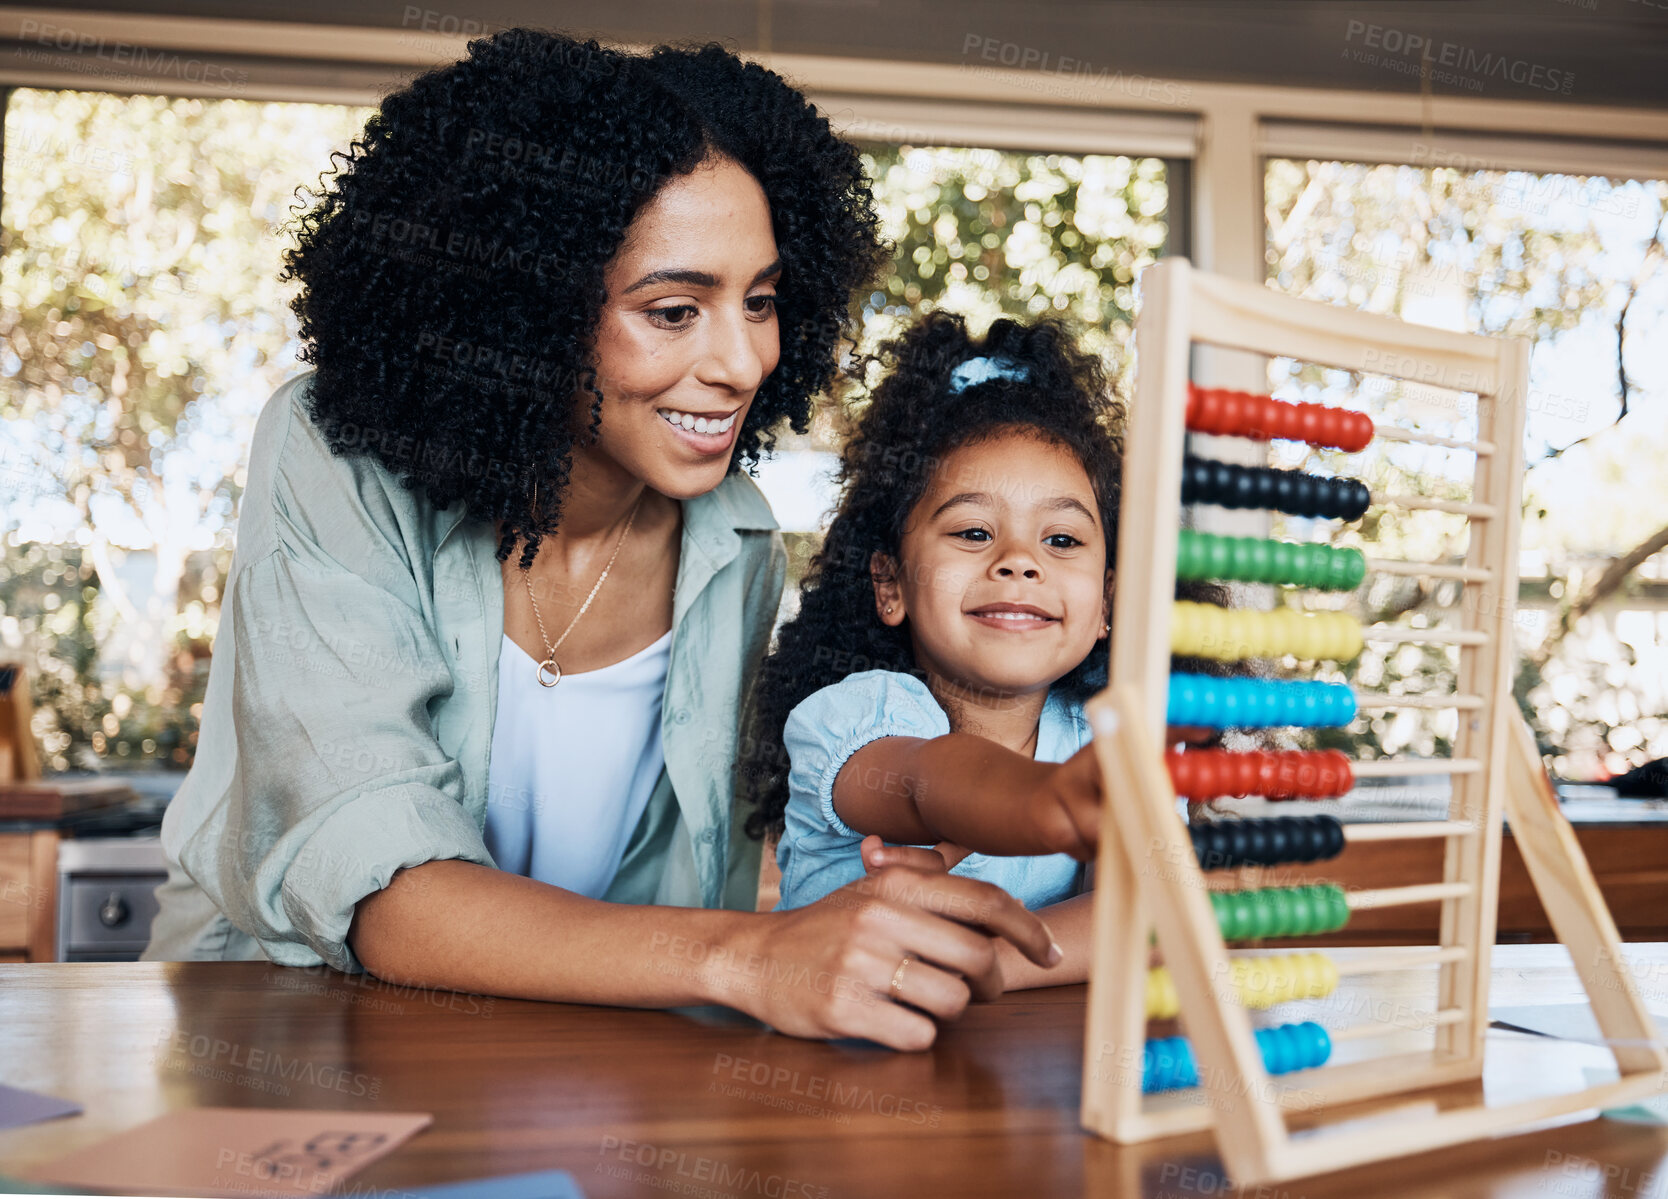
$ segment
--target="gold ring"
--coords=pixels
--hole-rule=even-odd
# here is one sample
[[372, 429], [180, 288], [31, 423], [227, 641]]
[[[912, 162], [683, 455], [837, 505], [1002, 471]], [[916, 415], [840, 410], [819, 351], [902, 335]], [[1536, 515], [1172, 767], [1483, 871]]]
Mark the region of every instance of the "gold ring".
[[904, 973], [912, 960], [906, 955], [902, 960], [892, 976], [890, 986], [893, 993], [901, 996]]

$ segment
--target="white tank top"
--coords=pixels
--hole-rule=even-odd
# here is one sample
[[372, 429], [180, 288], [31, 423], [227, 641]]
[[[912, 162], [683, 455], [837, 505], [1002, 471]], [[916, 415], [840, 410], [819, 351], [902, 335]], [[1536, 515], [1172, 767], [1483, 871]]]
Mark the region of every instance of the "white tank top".
[[556, 687], [544, 688], [536, 681], [537, 662], [505, 635], [499, 661], [498, 701], [492, 736], [485, 842], [499, 868], [599, 899], [611, 883], [664, 764], [660, 724], [672, 635], [670, 631], [629, 658], [594, 671], [564, 675]]

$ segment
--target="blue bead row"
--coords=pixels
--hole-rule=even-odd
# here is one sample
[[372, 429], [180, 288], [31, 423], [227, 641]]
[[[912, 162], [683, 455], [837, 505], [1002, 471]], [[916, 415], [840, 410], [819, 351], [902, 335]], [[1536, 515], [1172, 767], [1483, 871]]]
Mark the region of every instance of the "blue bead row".
[[1179, 673], [1170, 676], [1166, 719], [1170, 725], [1213, 728], [1332, 727], [1350, 724], [1356, 713], [1355, 697], [1347, 684], [1255, 679]]
[[[1322, 1065], [1330, 1058], [1331, 1039], [1322, 1026], [1312, 1021], [1256, 1030], [1254, 1034], [1268, 1074], [1278, 1075]], [[1149, 1039], [1144, 1049], [1142, 1091], [1147, 1093], [1195, 1087], [1199, 1085], [1196, 1063], [1189, 1043], [1182, 1037]]]

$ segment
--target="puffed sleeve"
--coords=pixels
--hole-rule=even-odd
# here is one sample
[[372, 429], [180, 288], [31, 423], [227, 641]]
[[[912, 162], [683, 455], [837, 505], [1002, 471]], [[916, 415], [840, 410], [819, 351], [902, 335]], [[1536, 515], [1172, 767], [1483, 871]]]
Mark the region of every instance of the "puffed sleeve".
[[860, 847], [863, 834], [847, 826], [834, 809], [833, 786], [839, 771], [853, 754], [872, 741], [891, 736], [933, 738], [950, 733], [948, 718], [921, 681], [902, 673], [877, 670], [857, 673], [806, 698], [789, 713], [782, 738], [790, 758], [789, 797], [784, 816], [785, 828], [777, 854], [782, 873], [780, 909], [801, 907], [863, 876]]

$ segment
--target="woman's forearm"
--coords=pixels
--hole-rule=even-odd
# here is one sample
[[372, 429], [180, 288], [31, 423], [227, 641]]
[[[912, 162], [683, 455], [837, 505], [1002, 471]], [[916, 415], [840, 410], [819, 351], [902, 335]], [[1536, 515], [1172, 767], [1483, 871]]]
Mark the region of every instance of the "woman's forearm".
[[747, 962], [737, 962], [736, 935], [754, 914], [720, 910], [624, 905], [589, 899], [531, 879], [465, 861], [438, 860], [398, 872], [388, 887], [359, 901], [349, 935], [350, 945], [369, 972], [388, 981], [515, 998], [648, 1007], [665, 1007], [713, 1002], [745, 1007], [727, 994], [745, 983]]
[[[992, 995], [1001, 987], [994, 941], [1012, 942], [1037, 963], [1058, 959], [1043, 923], [997, 887], [975, 880], [891, 866], [794, 912], [760, 913], [620, 905], [586, 899], [528, 879], [466, 862], [435, 861], [399, 872], [387, 888], [360, 901], [348, 939], [368, 970], [390, 981], [532, 999], [649, 1007], [720, 1003], [750, 1014], [781, 1032], [804, 1037], [859, 1037], [902, 1049], [925, 1049], [937, 1034], [933, 1021], [956, 1018], [973, 994]], [[900, 989], [897, 974], [906, 958], [916, 963]]]

